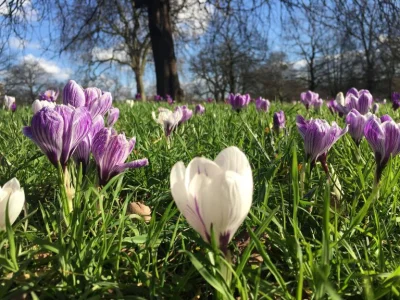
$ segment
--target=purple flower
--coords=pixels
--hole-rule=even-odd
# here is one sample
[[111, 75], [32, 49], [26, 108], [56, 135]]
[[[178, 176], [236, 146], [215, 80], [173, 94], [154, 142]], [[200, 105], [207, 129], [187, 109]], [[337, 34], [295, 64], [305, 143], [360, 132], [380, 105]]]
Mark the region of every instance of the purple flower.
[[319, 94], [311, 91], [309, 91], [301, 93], [300, 97], [300, 101], [304, 104], [307, 110], [308, 110], [310, 106], [314, 104], [314, 102], [318, 100], [319, 98]]
[[209, 97], [208, 97], [206, 101], [209, 103], [212, 103], [213, 102], [213, 98]]
[[200, 104], [197, 104], [195, 107], [195, 114], [204, 114], [205, 112], [205, 107]]
[[320, 109], [322, 106], [324, 102], [323, 101], [321, 98], [317, 98], [317, 100], [316, 98], [312, 104], [312, 106], [313, 106], [315, 110], [320, 110]]
[[236, 94], [236, 95], [231, 93], [228, 98], [228, 102], [232, 107], [232, 109], [237, 111], [238, 112], [245, 107], [250, 103], [250, 98], [249, 94], [242, 95], [240, 94]]
[[267, 112], [269, 111], [270, 104], [269, 100], [265, 99], [261, 97], [260, 97], [255, 100], [256, 108], [258, 111], [262, 111]]
[[112, 108], [108, 111], [108, 115], [107, 122], [108, 127], [112, 127], [117, 121], [119, 117], [120, 112], [118, 108]]
[[102, 92], [99, 88], [93, 87], [89, 87], [84, 90], [85, 98], [85, 106], [88, 107], [96, 100], [100, 98], [102, 94]]
[[103, 128], [95, 135], [93, 140], [92, 151], [97, 167], [100, 186], [104, 186], [111, 178], [125, 171], [126, 169], [143, 167], [149, 164], [147, 158], [125, 163], [125, 162], [135, 145], [136, 139], [134, 138], [127, 140], [124, 134], [118, 134], [112, 129]]
[[158, 114], [158, 118], [153, 110], [152, 115], [152, 116], [155, 121], [159, 124], [163, 126], [164, 132], [167, 138], [168, 137], [169, 137], [173, 130], [177, 127], [181, 120], [183, 115], [182, 113], [182, 109], [178, 106], [173, 113], [171, 110], [170, 110], [163, 108], [162, 107], [158, 108], [159, 116]]
[[154, 97], [154, 101], [157, 101], [158, 102], [162, 100], [162, 97], [159, 95], [155, 95]]
[[16, 102], [15, 97], [5, 95], [4, 98], [4, 105], [7, 110], [12, 110], [13, 103], [15, 103]]
[[39, 96], [39, 100], [43, 101], [56, 102], [57, 99], [59, 95], [59, 91], [50, 90], [46, 90], [46, 91], [40, 94]]
[[13, 102], [11, 105], [11, 111], [14, 112], [16, 111], [17, 105], [16, 107], [16, 102]]
[[345, 100], [345, 105], [348, 111], [352, 110], [350, 109], [355, 109], [359, 111], [359, 113], [364, 114], [362, 115], [369, 113], [367, 112], [371, 109], [373, 102], [373, 98], [371, 94], [370, 94], [368, 90], [363, 90], [357, 91], [354, 87], [347, 92]]
[[35, 114], [32, 119], [31, 126], [23, 127], [23, 133], [35, 143], [49, 159], [52, 164], [57, 167], [59, 162], [64, 170], [65, 169], [69, 159], [78, 145], [87, 135], [92, 125], [92, 119], [87, 109], [83, 107], [75, 108], [64, 105], [57, 105], [54, 109], [45, 107]]
[[167, 102], [167, 103], [171, 105], [175, 103], [174, 102], [173, 98], [169, 95], [167, 94], [165, 98], [165, 99]]
[[364, 133], [365, 137], [375, 154], [375, 160], [377, 165], [376, 172], [376, 182], [379, 182], [382, 172], [387, 164], [391, 156], [393, 157], [400, 152], [400, 125], [395, 123], [387, 114], [380, 119], [375, 116], [371, 117], [367, 122], [364, 128]]
[[141, 93], [137, 93], [135, 96], [135, 99], [138, 100], [142, 99]]
[[394, 92], [392, 94], [392, 106], [394, 110], [397, 110], [400, 106], [400, 93]]
[[283, 111], [282, 110], [278, 112], [276, 112], [274, 113], [273, 118], [273, 128], [275, 129], [278, 133], [281, 128], [285, 128], [285, 124], [286, 120], [285, 119], [285, 115]]
[[328, 173], [328, 169], [326, 163], [326, 157], [328, 151], [338, 139], [348, 131], [347, 125], [343, 130], [333, 121], [331, 126], [327, 121], [319, 119], [315, 119], [305, 120], [300, 114], [296, 118], [296, 123], [298, 130], [304, 141], [304, 147], [306, 158], [311, 162], [311, 166], [313, 166], [318, 158], [323, 166], [325, 172]]
[[88, 133], [84, 139], [80, 142], [73, 154], [73, 159], [78, 166], [81, 162], [82, 164], [83, 172], [85, 175], [87, 167], [89, 163], [91, 147], [92, 147], [93, 138], [97, 133], [99, 131], [103, 128], [104, 128], [104, 121], [103, 116], [99, 115], [95, 118], [94, 118], [90, 129]]
[[175, 110], [176, 111], [180, 109], [181, 109], [182, 113], [182, 117], [180, 121], [179, 120], [179, 124], [185, 123], [187, 121], [192, 117], [193, 113], [193, 111], [189, 109], [186, 105], [182, 105], [184, 106], [176, 107]]
[[338, 104], [335, 99], [332, 99], [326, 103], [327, 106], [329, 110], [332, 114], [334, 114], [338, 112]]
[[366, 115], [363, 115], [359, 113], [356, 109], [353, 109], [347, 114], [346, 119], [346, 124], [347, 122], [349, 128], [348, 132], [355, 142], [357, 146], [360, 144], [361, 140], [364, 135], [364, 128], [367, 121], [371, 116], [370, 112]]
[[103, 117], [112, 106], [112, 97], [111, 93], [107, 92], [104, 92], [100, 97], [95, 99], [91, 102], [87, 108], [88, 108], [92, 118], [94, 118], [99, 115], [102, 115]]
[[63, 104], [68, 105], [70, 105], [77, 108], [77, 107], [81, 107], [85, 106], [85, 101], [86, 103], [85, 97], [85, 93], [82, 87], [75, 82], [74, 80], [70, 80], [64, 88], [63, 91]]

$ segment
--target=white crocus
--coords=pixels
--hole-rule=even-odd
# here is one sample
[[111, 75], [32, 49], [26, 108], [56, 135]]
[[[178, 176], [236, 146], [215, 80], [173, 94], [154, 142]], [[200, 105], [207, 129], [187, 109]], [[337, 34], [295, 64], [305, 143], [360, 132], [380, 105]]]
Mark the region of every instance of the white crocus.
[[10, 110], [12, 109], [12, 105], [16, 102], [15, 97], [5, 95], [4, 98], [4, 105], [6, 109]]
[[6, 183], [2, 188], [0, 186], [0, 230], [6, 230], [6, 215], [7, 203], [8, 205], [8, 211], [10, 224], [13, 224], [21, 212], [23, 208], [25, 200], [25, 196], [24, 191], [20, 186], [19, 182], [15, 177]]
[[253, 186], [253, 181], [251, 168], [248, 160], [244, 153], [237, 148], [232, 146], [225, 149], [218, 155], [214, 161], [201, 157], [197, 157], [192, 160], [186, 168], [183, 162], [176, 163], [171, 170], [170, 179], [171, 191], [178, 208], [185, 217], [188, 222], [202, 237], [207, 242], [211, 243], [211, 228], [213, 229], [216, 239], [217, 244], [222, 251], [226, 253], [228, 244], [239, 227], [246, 217], [252, 204]]
[[342, 106], [345, 106], [345, 100], [344, 96], [342, 92], [339, 92], [336, 96], [336, 102]]
[[165, 108], [160, 107], [158, 110], [159, 113], [157, 117], [155, 112], [153, 110], [152, 115], [154, 120], [158, 123], [163, 126], [165, 134], [168, 137], [175, 128], [177, 127], [183, 116], [182, 109], [179, 107], [174, 111], [169, 110]]
[[44, 107], [46, 107], [55, 108], [56, 104], [55, 102], [51, 102], [46, 100], [35, 100], [32, 104], [32, 110], [35, 115], [38, 111], [39, 111]]
[[135, 100], [125, 100], [125, 102], [129, 107], [133, 107], [135, 102], [133, 101]]

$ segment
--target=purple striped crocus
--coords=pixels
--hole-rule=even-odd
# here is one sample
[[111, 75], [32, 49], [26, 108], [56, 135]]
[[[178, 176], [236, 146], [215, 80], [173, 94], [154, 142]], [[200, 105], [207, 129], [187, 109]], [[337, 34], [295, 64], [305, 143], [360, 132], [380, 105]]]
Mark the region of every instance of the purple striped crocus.
[[91, 102], [93, 102], [101, 97], [103, 93], [102, 92], [99, 88], [93, 87], [89, 87], [85, 89], [84, 88], [85, 102], [85, 106], [88, 107], [93, 103]]
[[119, 134], [113, 129], [103, 128], [97, 132], [93, 139], [92, 150], [93, 156], [96, 162], [99, 179], [99, 185], [102, 186], [106, 185], [110, 179], [128, 169], [137, 168], [148, 165], [148, 160], [146, 158], [126, 163], [124, 163], [134, 148], [136, 142], [135, 138], [127, 140], [124, 134]]
[[203, 105], [199, 104], [198, 103], [195, 107], [195, 114], [200, 114], [200, 115], [205, 113], [205, 107]]
[[76, 108], [85, 106], [86, 101], [85, 98], [85, 94], [84, 89], [73, 80], [70, 80], [66, 85], [63, 90], [63, 104], [66, 105], [70, 105]]
[[348, 126], [342, 129], [333, 121], [331, 126], [327, 121], [319, 119], [315, 119], [305, 120], [300, 114], [296, 118], [296, 123], [298, 130], [304, 141], [304, 147], [306, 159], [311, 162], [311, 168], [317, 160], [321, 162], [325, 172], [328, 174], [329, 173], [326, 161], [327, 153], [336, 141], [348, 131]]
[[75, 162], [77, 165], [82, 164], [82, 168], [83, 174], [85, 174], [89, 163], [91, 149], [94, 137], [97, 133], [99, 131], [103, 128], [104, 128], [104, 121], [103, 116], [99, 115], [95, 118], [94, 118], [90, 129], [88, 133], [84, 139], [79, 143], [76, 149], [73, 154], [73, 158]]
[[284, 111], [280, 110], [282, 111], [276, 112], [274, 113], [273, 118], [273, 127], [276, 132], [278, 132], [281, 130], [279, 129], [285, 128], [286, 122]]
[[189, 109], [186, 105], [184, 105], [182, 106], [176, 107], [175, 111], [179, 110], [179, 108], [182, 112], [182, 117], [178, 124], [181, 124], [187, 122], [192, 116], [193, 115], [193, 111]]
[[327, 106], [329, 110], [332, 114], [334, 114], [338, 112], [338, 109], [337, 111], [338, 104], [335, 99], [332, 99], [326, 103]]
[[255, 102], [256, 108], [259, 112], [260, 111], [268, 112], [270, 107], [270, 101], [261, 97], [258, 97]]
[[318, 100], [319, 98], [319, 94], [311, 91], [309, 91], [301, 93], [300, 97], [300, 101], [303, 103], [307, 110], [308, 110], [310, 106], [314, 104], [314, 102]]
[[380, 118], [373, 116], [368, 120], [364, 128], [364, 133], [365, 137], [373, 151], [375, 155], [376, 167], [375, 182], [378, 183], [381, 177], [382, 173], [388, 162], [390, 158], [396, 156], [400, 151], [400, 124], [395, 123], [389, 115], [385, 115]]
[[353, 88], [347, 92], [345, 100], [345, 105], [347, 109], [347, 111], [349, 111], [354, 108], [354, 109], [358, 110], [360, 114], [367, 114], [372, 107], [373, 103], [373, 98], [369, 91], [367, 90], [363, 90], [357, 91], [357, 89]]
[[64, 105], [57, 105], [54, 109], [45, 107], [35, 114], [32, 119], [31, 125], [23, 128], [24, 135], [31, 139], [42, 151], [48, 158], [52, 164], [57, 168], [59, 163], [64, 171], [71, 156], [80, 142], [86, 137], [92, 125], [92, 119], [86, 108], [82, 107], [76, 108]]
[[324, 102], [323, 99], [319, 98], [316, 98], [314, 102], [312, 103], [312, 107], [313, 106], [315, 110], [319, 111], [321, 107], [322, 107]]
[[46, 90], [46, 91], [40, 94], [39, 96], [39, 100], [43, 101], [56, 102], [57, 99], [59, 95], [59, 91], [50, 90]]
[[367, 121], [371, 116], [371, 114], [369, 113], [365, 115], [360, 114], [356, 109], [352, 109], [347, 115], [346, 118], [346, 122], [348, 125], [348, 132], [355, 142], [358, 147], [364, 135], [364, 128]]
[[108, 112], [107, 123], [108, 127], [112, 127], [117, 121], [119, 118], [119, 116], [120, 112], [118, 108], [111, 108]]
[[158, 102], [161, 101], [162, 101], [162, 97], [159, 95], [155, 95], [154, 97], [154, 101]]
[[235, 94], [231, 93], [228, 98], [228, 102], [232, 107], [232, 109], [238, 112], [244, 108], [247, 107], [250, 102], [250, 95], [248, 94], [243, 95], [239, 94]]

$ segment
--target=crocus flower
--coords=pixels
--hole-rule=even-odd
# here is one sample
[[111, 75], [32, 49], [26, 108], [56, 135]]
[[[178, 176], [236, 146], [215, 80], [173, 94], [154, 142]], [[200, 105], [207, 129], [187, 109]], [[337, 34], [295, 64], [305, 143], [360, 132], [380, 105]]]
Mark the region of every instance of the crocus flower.
[[213, 98], [209, 97], [208, 97], [206, 101], [209, 103], [212, 103], [213, 102]]
[[93, 87], [89, 87], [85, 89], [84, 88], [85, 100], [85, 105], [86, 107], [90, 107], [92, 103], [93, 102], [101, 97], [103, 93], [102, 92], [99, 88]]
[[31, 139], [47, 156], [52, 164], [56, 167], [60, 163], [64, 171], [69, 159], [78, 145], [85, 137], [89, 131], [92, 125], [92, 119], [87, 109], [83, 107], [75, 108], [64, 105], [58, 105], [53, 109], [46, 106], [34, 115], [31, 122], [31, 126], [24, 127], [23, 131], [24, 135]]
[[104, 92], [100, 97], [93, 100], [87, 107], [92, 117], [93, 118], [94, 118], [99, 115], [104, 116], [107, 112], [112, 106], [112, 97], [111, 93], [107, 92]]
[[273, 116], [273, 128], [278, 132], [281, 130], [279, 129], [285, 128], [286, 121], [285, 119], [285, 115], [283, 111], [278, 111], [280, 112], [275, 112]]
[[141, 97], [141, 93], [137, 93], [135, 96], [136, 101], [137, 100], [139, 100], [143, 97]]
[[82, 164], [83, 172], [85, 175], [89, 162], [91, 149], [93, 141], [94, 136], [103, 128], [104, 128], [104, 120], [102, 116], [98, 115], [97, 117], [93, 119], [91, 127], [84, 139], [79, 143], [76, 149], [73, 154], [73, 159], [78, 166], [81, 162]]
[[165, 135], [169, 137], [171, 133], [178, 125], [183, 116], [182, 109], [179, 107], [173, 112], [167, 109], [163, 108], [158, 108], [159, 114], [157, 118], [156, 115], [154, 111], [152, 112], [152, 116], [154, 120], [158, 123], [163, 126]]
[[400, 106], [400, 93], [394, 92], [392, 94], [392, 106], [394, 110], [397, 110]]
[[335, 99], [332, 99], [326, 103], [327, 106], [329, 110], [332, 114], [334, 114], [338, 112], [337, 107], [338, 105]]
[[307, 110], [308, 110], [311, 105], [318, 99], [319, 99], [319, 94], [311, 91], [309, 91], [301, 93], [300, 97], [300, 101], [304, 104]]
[[134, 105], [134, 100], [125, 100], [125, 102], [128, 106], [132, 108]]
[[200, 104], [197, 104], [195, 107], [195, 114], [204, 114], [205, 112], [205, 107]]
[[120, 112], [118, 108], [112, 108], [108, 111], [108, 115], [107, 122], [108, 127], [112, 127], [117, 121], [119, 117]]
[[124, 163], [134, 148], [136, 141], [135, 137], [128, 141], [124, 134], [117, 134], [114, 129], [102, 128], [93, 138], [92, 150], [93, 156], [96, 162], [98, 173], [100, 186], [104, 186], [112, 178], [128, 169], [137, 168], [148, 165], [148, 160], [146, 158], [126, 163]]
[[375, 176], [376, 184], [380, 179], [383, 171], [388, 162], [390, 157], [394, 157], [396, 155], [400, 152], [400, 124], [395, 123], [387, 114], [380, 119], [373, 115], [366, 123], [364, 129], [364, 133], [365, 137], [375, 154], [375, 160], [377, 165], [376, 170], [376, 178]]
[[175, 102], [171, 96], [167, 94], [165, 98], [168, 104], [172, 105], [173, 103], [174, 105], [174, 101]]
[[13, 103], [15, 103], [16, 102], [15, 97], [5, 95], [4, 98], [4, 105], [7, 110], [12, 110]]
[[32, 104], [32, 108], [33, 114], [35, 114], [39, 111], [44, 107], [55, 108], [56, 104], [53, 102], [52, 102], [45, 100], [38, 100], [36, 99]]
[[6, 231], [6, 217], [7, 205], [8, 207], [8, 215], [11, 226], [15, 221], [21, 212], [23, 208], [25, 201], [25, 197], [24, 190], [20, 186], [19, 181], [15, 178], [14, 178], [5, 183], [3, 187], [0, 186], [0, 230]]
[[357, 146], [360, 144], [361, 140], [364, 135], [364, 128], [367, 121], [371, 116], [371, 114], [369, 113], [365, 115], [360, 114], [356, 109], [352, 109], [347, 115], [346, 118], [346, 122], [348, 125], [348, 132], [355, 142]]
[[348, 126], [342, 129], [333, 121], [331, 126], [327, 121], [319, 119], [315, 119], [305, 120], [300, 114], [296, 118], [296, 123], [298, 130], [304, 141], [304, 147], [306, 159], [310, 161], [312, 166], [314, 165], [317, 159], [320, 161], [326, 173], [328, 173], [328, 168], [326, 162], [326, 157], [328, 151], [338, 139], [348, 131]]
[[261, 97], [260, 97], [255, 100], [256, 108], [258, 111], [262, 111], [267, 112], [269, 111], [270, 104], [269, 100], [265, 99]]
[[340, 92], [337, 94], [335, 99], [337, 104], [344, 106], [345, 104], [345, 100], [344, 96], [342, 92]]
[[228, 98], [228, 102], [232, 107], [232, 109], [238, 112], [242, 109], [246, 107], [250, 102], [250, 95], [248, 94], [243, 95], [239, 94], [235, 94], [231, 93]]
[[313, 106], [315, 110], [319, 111], [323, 104], [324, 103], [322, 99], [320, 98], [316, 98], [312, 104], [312, 106]]
[[228, 249], [228, 245], [235, 233], [246, 217], [252, 205], [253, 185], [253, 181], [251, 167], [245, 154], [235, 147], [229, 147], [219, 153], [214, 161], [201, 157], [197, 157], [192, 160], [186, 168], [183, 162], [179, 162], [174, 165], [171, 171], [170, 178], [170, 185], [173, 198], [179, 210], [185, 217], [187, 221], [201, 236], [206, 242], [211, 243], [212, 229], [215, 235], [217, 244], [222, 251], [226, 254]]
[[70, 105], [77, 108], [77, 107], [81, 107], [85, 106], [85, 101], [86, 103], [85, 97], [85, 93], [82, 87], [75, 82], [74, 80], [70, 80], [64, 88], [63, 91], [63, 104], [68, 105]]
[[158, 102], [162, 100], [162, 97], [159, 95], [155, 95], [154, 97], [154, 101]]
[[46, 90], [46, 91], [40, 94], [39, 96], [39, 100], [44, 101], [56, 102], [57, 99], [59, 95], [59, 91], [50, 90]]
[[189, 109], [186, 105], [184, 105], [182, 106], [176, 107], [175, 111], [176, 110], [180, 109], [182, 112], [182, 117], [180, 121], [179, 120], [179, 124], [185, 123], [187, 121], [192, 117], [193, 113], [193, 111]]
[[11, 111], [14, 112], [15, 112], [17, 108], [16, 103], [17, 102], [13, 102], [11, 106]]
[[354, 108], [355, 109], [359, 111], [359, 113], [363, 114], [367, 114], [370, 109], [371, 109], [373, 102], [373, 98], [371, 94], [370, 94], [368, 90], [363, 90], [357, 91], [354, 87], [347, 92], [345, 100], [345, 105], [347, 109], [347, 111], [349, 111]]

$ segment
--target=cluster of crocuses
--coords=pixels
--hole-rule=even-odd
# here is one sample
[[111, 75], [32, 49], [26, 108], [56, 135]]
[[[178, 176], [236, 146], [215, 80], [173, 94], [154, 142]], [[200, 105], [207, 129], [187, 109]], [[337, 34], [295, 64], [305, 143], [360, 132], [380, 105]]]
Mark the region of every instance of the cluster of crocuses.
[[163, 99], [163, 97], [159, 95], [155, 95], [154, 97], [154, 101], [157, 102], [165, 101], [166, 102], [171, 105], [175, 103], [175, 102], [172, 97], [168, 94], [167, 93]]
[[[24, 127], [23, 133], [37, 145], [56, 168], [60, 167], [66, 177], [67, 167], [72, 157], [77, 165], [81, 165], [85, 173], [92, 153], [97, 167], [99, 185], [103, 186], [113, 177], [127, 169], [141, 167], [148, 164], [147, 158], [127, 163], [125, 162], [135, 145], [135, 138], [127, 140], [124, 134], [118, 134], [112, 127], [118, 119], [119, 109], [112, 107], [112, 95], [108, 92], [103, 92], [97, 88], [88, 88], [84, 89], [72, 80], [63, 88], [63, 105], [44, 106], [34, 114], [30, 126]], [[106, 116], [108, 121], [103, 121]]]
[[15, 112], [17, 107], [15, 97], [5, 95], [4, 98], [4, 107], [5, 109], [10, 111]]
[[[316, 119], [305, 120], [301, 115], [297, 116], [297, 127], [304, 141], [304, 146], [306, 157], [313, 167], [316, 161], [320, 161], [324, 169], [328, 174], [327, 162], [326, 160], [328, 151], [338, 139], [348, 131], [357, 146], [359, 145], [364, 136], [375, 154], [376, 168], [375, 180], [377, 184], [380, 180], [382, 173], [390, 158], [396, 155], [400, 152], [400, 124], [395, 123], [389, 115], [384, 115], [379, 118], [372, 114], [367, 112], [363, 114], [353, 107], [347, 114], [346, 119], [346, 127], [342, 130], [334, 121], [331, 126], [326, 120]], [[364, 112], [368, 109], [365, 104]]]
[[[162, 107], [158, 108], [158, 117], [153, 110], [152, 116], [155, 121], [163, 127], [164, 131], [166, 137], [169, 137], [175, 128], [191, 119], [193, 115], [193, 111], [185, 105], [177, 106], [174, 111], [167, 109]], [[200, 104], [196, 104], [194, 113], [200, 115], [205, 113], [205, 108]]]
[[342, 92], [338, 93], [335, 100], [330, 100], [327, 104], [329, 110], [333, 113], [337, 113], [342, 116], [348, 114], [352, 109], [356, 109], [360, 113], [364, 115], [371, 111], [374, 113], [378, 112], [379, 106], [376, 102], [375, 105], [371, 93], [367, 90], [361, 90], [359, 91], [355, 88], [351, 88], [346, 94], [345, 98]]

